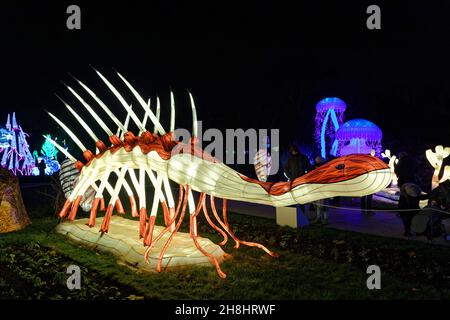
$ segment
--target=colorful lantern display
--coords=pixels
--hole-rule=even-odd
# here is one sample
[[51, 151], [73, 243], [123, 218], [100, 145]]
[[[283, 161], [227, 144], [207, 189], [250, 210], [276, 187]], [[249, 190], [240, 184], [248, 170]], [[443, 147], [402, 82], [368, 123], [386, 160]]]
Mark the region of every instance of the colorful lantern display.
[[[344, 113], [346, 109], [346, 105], [344, 101], [336, 97], [331, 97], [320, 100], [316, 106], [315, 131], [315, 138], [316, 142], [320, 147], [320, 151], [321, 155], [325, 160], [327, 157], [327, 144], [331, 144], [335, 138], [335, 134], [343, 122], [344, 117]], [[326, 142], [328, 137], [328, 143]]]
[[[450, 155], [450, 147], [445, 148], [441, 145], [435, 146], [435, 153], [430, 149], [426, 151], [426, 156], [429, 162], [433, 167], [435, 169], [433, 175], [431, 185], [432, 190], [436, 188], [439, 184], [439, 183], [444, 181], [450, 179], [450, 166], [446, 166], [442, 168], [443, 160]], [[441, 179], [439, 179], [439, 175], [442, 169], [442, 172], [443, 170]]]
[[333, 144], [331, 152], [334, 156], [340, 156], [352, 154], [371, 154], [373, 149], [376, 156], [381, 156], [382, 145], [381, 147], [382, 132], [380, 128], [373, 123], [365, 119], [352, 119], [341, 126], [336, 133], [336, 138]]
[[[60, 170], [61, 166], [57, 159], [58, 150], [49, 140], [45, 139], [40, 151], [40, 155], [36, 150], [33, 152], [33, 156], [36, 162], [39, 163], [44, 160], [45, 166], [45, 175], [52, 175]], [[36, 166], [33, 171], [33, 175], [40, 175], [39, 171]], [[51, 139], [51, 135], [47, 134], [49, 135], [45, 136]]]
[[12, 120], [8, 113], [6, 128], [2, 130], [2, 135], [0, 149], [1, 166], [10, 170], [16, 175], [31, 175], [35, 166], [34, 160], [29, 148], [29, 146], [26, 139], [28, 136], [17, 122], [15, 113], [12, 114]]
[[[193, 136], [187, 144], [174, 139], [175, 121], [175, 107], [172, 93], [170, 127], [167, 132], [159, 121], [159, 117], [154, 114], [149, 105], [122, 75], [118, 75], [139, 103], [145, 114], [141, 119], [111, 83], [97, 70], [98, 75], [119, 101], [129, 116], [131, 121], [139, 128], [139, 135], [135, 135], [124, 126], [100, 98], [80, 80], [75, 81], [92, 97], [124, 134], [122, 139], [111, 131], [90, 105], [70, 87], [67, 87], [92, 116], [109, 137], [110, 147], [100, 140], [90, 127], [73, 110], [66, 102], [66, 106], [93, 140], [91, 146], [99, 151], [94, 154], [79, 139], [76, 134], [54, 115], [49, 114], [66, 132], [83, 152], [85, 162], [77, 160], [56, 142], [47, 136], [46, 138], [71, 160], [75, 162], [75, 167], [81, 171], [79, 180], [58, 216], [74, 221], [80, 202], [87, 189], [92, 187], [96, 192], [90, 213], [89, 226], [95, 227], [98, 207], [104, 200], [104, 194], [108, 192], [110, 197], [100, 228], [101, 233], [108, 232], [114, 208], [120, 213], [125, 213], [118, 193], [124, 188], [129, 198], [132, 217], [139, 218], [139, 235], [143, 240], [146, 249], [144, 257], [148, 260], [148, 256], [162, 236], [169, 231], [170, 235], [159, 254], [158, 271], [162, 269], [161, 262], [168, 247], [179, 229], [187, 210], [190, 218], [190, 236], [198, 250], [208, 257], [215, 266], [220, 277], [225, 277], [216, 258], [204, 250], [198, 240], [197, 216], [202, 212], [208, 223], [225, 238], [219, 245], [225, 244], [229, 235], [234, 240], [236, 249], [241, 245], [254, 246], [260, 248], [270, 255], [277, 255], [261, 244], [240, 240], [234, 235], [227, 217], [227, 199], [277, 206], [283, 206], [306, 203], [325, 198], [337, 196], [362, 196], [374, 193], [386, 187], [391, 181], [391, 170], [384, 162], [370, 155], [352, 155], [336, 159], [300, 177], [288, 182], [264, 182], [249, 178], [237, 172], [202, 150], [199, 146], [197, 138], [197, 116], [194, 101], [189, 93], [193, 120]], [[165, 229], [154, 238], [153, 234], [156, 216], [160, 207], [164, 216]], [[147, 176], [155, 190], [149, 215], [146, 198]], [[179, 196], [177, 204], [174, 200], [169, 180], [179, 185]], [[222, 217], [216, 207], [215, 198], [223, 198]], [[209, 216], [206, 201], [210, 196], [210, 206], [216, 222]], [[110, 186], [109, 179], [111, 175], [118, 176], [114, 186]], [[150, 130], [144, 125], [149, 118], [153, 125]], [[198, 203], [194, 201], [193, 191], [199, 192]], [[138, 196], [138, 202], [135, 201], [134, 190]]]

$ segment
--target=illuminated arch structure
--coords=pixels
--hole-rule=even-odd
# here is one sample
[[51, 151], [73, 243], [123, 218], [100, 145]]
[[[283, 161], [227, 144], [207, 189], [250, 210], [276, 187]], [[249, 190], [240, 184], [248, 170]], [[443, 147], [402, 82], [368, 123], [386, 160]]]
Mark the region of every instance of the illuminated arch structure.
[[320, 147], [320, 153], [323, 158], [327, 158], [327, 147], [326, 138], [328, 135], [330, 141], [334, 141], [335, 134], [343, 122], [344, 117], [344, 113], [346, 109], [346, 105], [344, 101], [336, 97], [329, 97], [319, 101], [316, 106], [315, 131], [315, 138], [316, 142]]
[[331, 154], [335, 156], [343, 156], [351, 154], [371, 154], [372, 150], [374, 150], [376, 156], [380, 157], [382, 149], [381, 142], [382, 136], [382, 132], [380, 128], [372, 122], [365, 119], [352, 119], [341, 126], [336, 133], [336, 137], [331, 150]]

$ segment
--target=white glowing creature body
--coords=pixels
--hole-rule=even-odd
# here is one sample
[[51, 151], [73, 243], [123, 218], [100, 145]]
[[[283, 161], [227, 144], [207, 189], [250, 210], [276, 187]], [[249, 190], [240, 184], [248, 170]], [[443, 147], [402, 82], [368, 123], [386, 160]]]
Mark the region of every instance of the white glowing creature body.
[[[442, 168], [443, 164], [445, 158], [449, 157], [450, 153], [450, 147], [444, 147], [441, 145], [435, 146], [435, 153], [430, 149], [426, 150], [426, 156], [429, 162], [433, 167], [435, 169], [432, 177], [431, 186], [432, 190], [436, 188], [439, 184], [445, 181], [450, 179], [450, 166], [446, 165]], [[439, 175], [442, 169], [442, 176], [439, 180]]]
[[[301, 177], [288, 182], [263, 182], [243, 176], [205, 152], [199, 146], [197, 140], [197, 118], [195, 104], [190, 93], [193, 121], [193, 137], [189, 143], [178, 142], [174, 138], [175, 120], [175, 109], [173, 96], [171, 92], [171, 108], [170, 129], [167, 133], [159, 122], [160, 107], [158, 98], [156, 116], [150, 107], [125, 78], [118, 74], [145, 112], [144, 119], [140, 119], [123, 97], [101, 73], [96, 71], [99, 76], [126, 110], [128, 115], [126, 123], [122, 124], [106, 105], [93, 91], [77, 79], [78, 84], [91, 96], [118, 127], [123, 134], [114, 134], [88, 103], [69, 86], [66, 86], [92, 116], [100, 127], [108, 134], [111, 146], [107, 147], [80, 116], [64, 101], [65, 105], [93, 140], [97, 151], [95, 156], [63, 122], [50, 113], [51, 117], [62, 127], [80, 148], [87, 163], [78, 161], [53, 140], [49, 139], [57, 148], [72, 160], [81, 172], [79, 181], [60, 212], [60, 218], [75, 219], [80, 200], [88, 188], [92, 187], [96, 192], [90, 215], [89, 226], [94, 227], [98, 206], [107, 210], [99, 231], [107, 233], [111, 216], [115, 207], [118, 213], [124, 214], [124, 210], [119, 197], [121, 189], [125, 189], [129, 197], [133, 217], [139, 217], [140, 223], [139, 234], [147, 247], [145, 257], [147, 259], [156, 242], [167, 232], [172, 233], [160, 254], [157, 270], [161, 271], [161, 261], [173, 237], [178, 230], [183, 219], [187, 208], [190, 216], [190, 235], [198, 249], [212, 260], [220, 277], [225, 277], [216, 259], [202, 248], [197, 241], [197, 216], [202, 210], [208, 223], [224, 237], [221, 246], [227, 241], [228, 235], [232, 237], [238, 249], [240, 244], [259, 247], [272, 256], [277, 255], [260, 244], [243, 241], [236, 237], [229, 226], [226, 210], [226, 200], [229, 199], [275, 206], [284, 206], [337, 196], [353, 196], [357, 197], [374, 193], [386, 187], [390, 183], [392, 176], [390, 168], [384, 162], [370, 155], [351, 155], [336, 159]], [[166, 228], [158, 236], [152, 237], [156, 217], [160, 204], [163, 210]], [[146, 176], [148, 176], [155, 190], [150, 214], [147, 213], [146, 188]], [[178, 203], [175, 204], [169, 180], [180, 185]], [[127, 130], [129, 119], [136, 124], [140, 131], [138, 136]], [[217, 213], [214, 198], [223, 198], [222, 217]], [[209, 215], [205, 200], [210, 195], [210, 205], [218, 226]], [[117, 175], [118, 179], [114, 187], [108, 182], [109, 175]], [[148, 118], [152, 122], [154, 130], [150, 131], [145, 128]], [[105, 207], [104, 200], [105, 189], [110, 196], [109, 204]], [[196, 205], [192, 191], [200, 192], [199, 199]], [[139, 197], [137, 205], [130, 182]]]

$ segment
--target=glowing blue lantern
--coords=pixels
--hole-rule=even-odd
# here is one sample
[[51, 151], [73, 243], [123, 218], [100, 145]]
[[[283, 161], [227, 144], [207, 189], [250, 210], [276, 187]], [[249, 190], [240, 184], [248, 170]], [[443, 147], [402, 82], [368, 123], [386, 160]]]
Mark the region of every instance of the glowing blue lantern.
[[344, 113], [346, 109], [346, 105], [344, 101], [336, 97], [329, 97], [319, 101], [316, 106], [315, 131], [315, 137], [316, 143], [320, 146], [321, 154], [322, 158], [327, 158], [327, 137], [330, 144], [334, 140], [336, 131], [338, 130], [340, 126], [343, 122], [344, 117]]
[[380, 156], [382, 149], [381, 142], [382, 136], [382, 132], [380, 128], [372, 122], [365, 119], [352, 119], [341, 126], [336, 133], [335, 137], [336, 137], [332, 147], [331, 153], [335, 156], [342, 156], [350, 154], [371, 154], [373, 149], [376, 156]]

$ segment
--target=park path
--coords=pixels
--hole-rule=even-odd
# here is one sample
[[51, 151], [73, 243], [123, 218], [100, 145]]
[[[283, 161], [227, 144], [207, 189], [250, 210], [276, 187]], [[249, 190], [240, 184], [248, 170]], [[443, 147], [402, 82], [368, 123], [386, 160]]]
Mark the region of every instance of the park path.
[[[331, 228], [351, 231], [380, 236], [403, 239], [407, 239], [403, 234], [403, 226], [401, 221], [394, 210], [394, 204], [385, 201], [379, 197], [374, 196], [373, 205], [376, 208], [383, 208], [381, 212], [374, 210], [375, 214], [370, 216], [363, 214], [359, 210], [359, 199], [346, 199], [336, 206], [343, 208], [329, 208], [329, 223], [325, 228]], [[272, 219], [276, 220], [275, 208], [270, 206], [234, 201], [229, 201], [229, 211], [242, 214]], [[446, 241], [443, 237], [434, 239], [432, 243], [450, 246], [450, 241]], [[428, 242], [429, 241], [423, 236], [409, 238], [414, 241]], [[310, 220], [314, 219], [314, 213], [308, 210], [308, 205], [306, 205], [306, 214]], [[446, 219], [444, 222], [446, 229], [450, 234], [450, 219]], [[352, 208], [350, 210], [345, 208]]]

